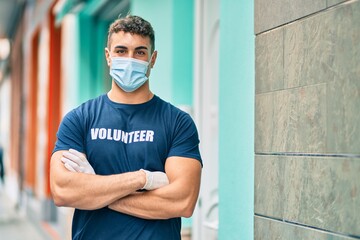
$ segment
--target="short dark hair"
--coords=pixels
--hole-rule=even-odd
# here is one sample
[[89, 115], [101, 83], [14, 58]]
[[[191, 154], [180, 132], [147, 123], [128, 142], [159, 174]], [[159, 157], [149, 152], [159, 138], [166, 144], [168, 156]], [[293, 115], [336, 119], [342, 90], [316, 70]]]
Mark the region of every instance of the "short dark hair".
[[124, 18], [121, 18], [114, 21], [110, 26], [108, 32], [108, 40], [107, 45], [109, 49], [110, 45], [110, 40], [113, 33], [117, 33], [121, 31], [128, 33], [140, 35], [144, 37], [149, 37], [152, 49], [151, 50], [151, 54], [155, 49], [155, 34], [153, 29], [150, 23], [139, 16], [128, 15]]

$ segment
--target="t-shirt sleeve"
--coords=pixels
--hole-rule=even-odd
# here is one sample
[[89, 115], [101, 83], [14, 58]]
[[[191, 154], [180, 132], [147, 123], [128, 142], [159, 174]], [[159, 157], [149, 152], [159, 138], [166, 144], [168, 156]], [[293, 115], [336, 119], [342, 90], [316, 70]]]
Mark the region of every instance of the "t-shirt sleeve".
[[173, 140], [171, 146], [168, 157], [175, 156], [183, 157], [192, 158], [199, 160], [202, 165], [202, 161], [199, 149], [199, 139], [197, 129], [192, 119], [188, 114], [183, 114], [179, 119], [175, 127]]
[[57, 139], [53, 153], [60, 150], [67, 150], [71, 148], [75, 149], [81, 152], [84, 152], [84, 134], [82, 122], [79, 117], [76, 111], [74, 110], [73, 110], [68, 113], [67, 113], [60, 124], [57, 134]]

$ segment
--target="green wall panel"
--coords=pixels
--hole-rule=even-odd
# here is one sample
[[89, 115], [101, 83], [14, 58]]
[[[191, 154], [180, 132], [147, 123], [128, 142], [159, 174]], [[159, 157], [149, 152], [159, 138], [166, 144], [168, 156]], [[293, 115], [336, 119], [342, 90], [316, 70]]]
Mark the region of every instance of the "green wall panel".
[[89, 15], [81, 13], [77, 15], [78, 21], [78, 29], [79, 35], [78, 39], [79, 53], [73, 57], [78, 57], [79, 70], [78, 77], [79, 86], [78, 91], [78, 103], [81, 103], [89, 99], [97, 96], [108, 91], [111, 85], [111, 78], [108, 73], [108, 68], [106, 64], [104, 49], [106, 47], [107, 33], [109, 22], [101, 20]]
[[111, 22], [105, 21], [99, 21], [97, 22], [96, 31], [96, 51], [94, 48], [94, 54], [97, 54], [96, 59], [94, 59], [94, 67], [97, 71], [95, 77], [96, 75], [94, 86], [94, 94], [97, 95], [110, 90], [112, 80], [110, 75], [109, 74], [109, 69], [106, 63], [105, 54], [105, 49], [107, 42], [107, 40], [108, 28]]
[[219, 239], [253, 239], [254, 199], [254, 110], [255, 75], [254, 66], [255, 56], [254, 51], [255, 47], [253, 29], [254, 10], [253, 1], [249, 0], [240, 1], [234, 0], [228, 1], [221, 1], [220, 18], [220, 52], [219, 109], [219, 138], [220, 142], [219, 153]]
[[91, 67], [91, 54], [94, 50], [92, 27], [93, 23], [93, 19], [87, 15], [78, 14], [79, 28], [79, 36], [78, 40], [79, 42], [78, 46], [79, 46], [78, 52], [79, 70], [78, 82], [79, 82], [78, 102], [81, 103], [91, 98], [92, 97], [91, 92], [91, 81], [92, 83], [91, 77], [95, 73]]
[[193, 102], [193, 51], [194, 33], [193, 35], [194, 27], [194, 0], [183, 0], [181, 1], [173, 1], [173, 65], [172, 77], [173, 81], [172, 88], [172, 100], [175, 105], [187, 105], [191, 106]]
[[173, 24], [172, 15], [172, 7], [173, 1], [165, 0], [154, 0], [150, 1], [138, 0], [131, 0], [131, 14], [140, 16], [151, 23], [155, 32], [155, 47], [158, 52], [158, 55], [156, 63], [151, 73], [150, 80], [150, 86], [153, 92], [165, 100], [170, 101], [172, 100], [172, 69], [173, 47], [172, 48], [173, 41], [172, 28]]

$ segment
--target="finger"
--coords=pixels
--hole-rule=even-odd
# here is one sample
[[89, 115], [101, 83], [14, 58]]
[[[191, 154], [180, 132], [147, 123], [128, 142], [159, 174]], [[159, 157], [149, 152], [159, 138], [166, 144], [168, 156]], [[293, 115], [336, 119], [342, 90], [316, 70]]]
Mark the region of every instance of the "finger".
[[71, 166], [71, 168], [75, 170], [77, 172], [83, 172], [81, 167], [76, 163], [71, 160], [64, 158], [62, 158], [62, 163], [63, 161], [65, 165], [66, 164], [70, 166]]
[[79, 157], [68, 151], [64, 152], [63, 153], [63, 157], [65, 157], [65, 158], [70, 160], [78, 164], [79, 166], [82, 162], [82, 161]]
[[68, 170], [72, 172], [76, 172], [75, 169], [74, 169], [66, 162], [64, 165], [64, 167]]
[[85, 154], [78, 151], [74, 149], [69, 149], [69, 152], [80, 158], [81, 160], [87, 162], [87, 160]]
[[78, 165], [79, 165], [77, 162], [72, 159], [68, 158], [63, 156], [62, 158], [61, 156], [61, 161], [65, 164], [66, 163], [70, 163], [70, 165], [75, 165], [73, 164]]
[[65, 164], [66, 163], [68, 159], [64, 157], [61, 157], [61, 162]]

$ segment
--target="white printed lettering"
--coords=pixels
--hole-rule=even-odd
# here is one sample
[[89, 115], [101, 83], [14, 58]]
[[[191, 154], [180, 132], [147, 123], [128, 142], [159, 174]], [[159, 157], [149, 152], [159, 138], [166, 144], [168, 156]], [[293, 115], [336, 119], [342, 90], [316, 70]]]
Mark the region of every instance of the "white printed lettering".
[[111, 130], [113, 129], [107, 129], [107, 138], [108, 140], [112, 140], [113, 138], [112, 137]]
[[135, 131], [134, 133], [134, 137], [133, 142], [138, 142], [139, 140], [139, 135], [140, 131]]
[[129, 143], [132, 143], [133, 139], [134, 132], [129, 132]]
[[98, 134], [99, 130], [99, 128], [92, 128], [91, 131], [91, 139], [93, 140], [97, 139]]
[[100, 128], [99, 133], [99, 138], [101, 139], [105, 139], [106, 137], [106, 129], [104, 128]]
[[129, 132], [125, 132], [119, 129], [103, 128], [91, 128], [90, 132], [91, 134], [91, 139], [94, 140], [100, 139], [102, 140], [107, 139], [105, 140], [121, 141], [127, 144], [127, 143], [144, 142], [144, 141], [149, 142], [153, 142], [154, 140], [154, 131], [150, 130], [140, 130]]
[[127, 132], [123, 132], [122, 134], [122, 138], [121, 141], [125, 143], [129, 142], [128, 141], [128, 133]]
[[121, 130], [115, 129], [114, 130], [114, 134], [113, 139], [116, 141], [120, 141], [121, 135]]
[[146, 141], [148, 141], [153, 142], [154, 132], [155, 131], [148, 130], [146, 133]]
[[141, 130], [140, 133], [140, 137], [139, 141], [141, 141], [141, 142], [145, 141], [145, 133], [148, 131], [144, 130]]

